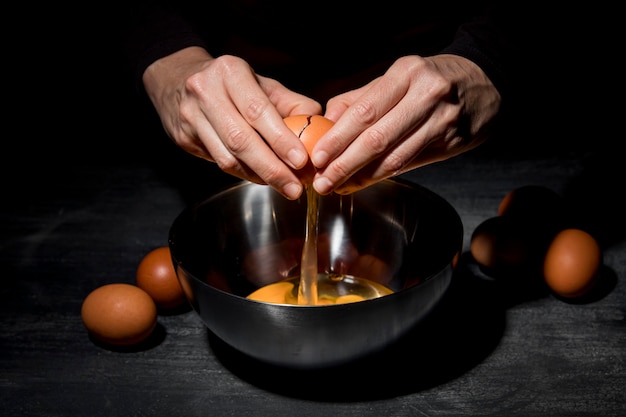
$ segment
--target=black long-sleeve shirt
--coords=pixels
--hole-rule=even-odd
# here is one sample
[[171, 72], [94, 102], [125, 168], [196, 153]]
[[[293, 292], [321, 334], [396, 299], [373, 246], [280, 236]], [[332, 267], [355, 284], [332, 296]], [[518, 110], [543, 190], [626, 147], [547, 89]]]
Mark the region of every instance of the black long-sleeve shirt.
[[525, 11], [508, 4], [506, 10], [466, 1], [428, 2], [423, 3], [389, 0], [372, 8], [360, 2], [343, 3], [336, 9], [337, 3], [320, 1], [294, 6], [294, 2], [245, 0], [195, 3], [180, 0], [175, 2], [146, 2], [138, 4], [126, 22], [124, 38], [129, 65], [137, 87], [141, 89], [141, 77], [146, 68], [156, 60], [188, 46], [203, 46], [214, 56], [229, 54], [240, 56], [248, 61], [258, 74], [272, 77], [293, 89], [323, 102], [334, 94], [360, 86], [381, 73], [398, 57], [409, 54], [428, 55], [446, 53], [461, 55], [477, 63], [497, 86], [505, 101], [523, 65], [524, 51], [533, 47], [527, 28], [538, 29], [529, 22]]

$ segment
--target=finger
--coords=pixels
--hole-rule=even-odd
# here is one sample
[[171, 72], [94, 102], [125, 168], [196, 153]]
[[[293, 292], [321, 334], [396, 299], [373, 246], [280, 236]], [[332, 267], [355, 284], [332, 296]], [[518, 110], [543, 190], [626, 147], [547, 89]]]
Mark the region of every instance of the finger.
[[[414, 126], [422, 121], [423, 116], [401, 100], [406, 94], [407, 88], [400, 84], [393, 83], [391, 79], [381, 78], [375, 83], [358, 99], [320, 140], [313, 150], [313, 161], [319, 169], [314, 181], [314, 186], [319, 194], [328, 194], [365, 166], [385, 154], [396, 145], [400, 138], [405, 137]], [[331, 149], [329, 154], [325, 154], [326, 149]], [[324, 161], [327, 157], [330, 162]]]
[[[230, 94], [231, 99], [245, 121], [256, 130], [258, 134], [279, 158], [290, 167], [297, 170], [303, 168], [308, 161], [309, 157], [304, 146], [294, 133], [283, 123], [283, 117], [272, 101], [281, 98], [280, 93], [296, 100], [292, 105], [299, 109], [314, 109], [319, 112], [318, 107], [310, 103], [316, 103], [300, 95], [290, 92], [275, 81], [254, 75], [255, 82], [244, 85], [245, 77]], [[247, 85], [244, 89], [238, 86]]]
[[461, 153], [466, 146], [456, 127], [460, 109], [459, 105], [446, 105], [444, 109], [406, 137], [399, 141], [397, 145], [388, 152], [365, 166], [342, 184], [337, 186], [334, 191], [340, 194], [348, 194], [359, 190], [382, 180], [405, 173], [413, 169], [450, 158]]
[[[397, 124], [393, 121], [392, 117], [384, 117], [375, 125], [367, 129], [352, 142], [349, 147], [326, 167], [318, 170], [314, 178], [314, 188], [321, 194], [327, 194], [337, 188], [367, 165], [377, 160], [388, 153], [390, 149], [394, 147], [403, 135], [404, 132], [397, 132]], [[394, 162], [399, 163], [396, 159], [388, 158], [388, 163]]]
[[[277, 190], [290, 199], [297, 199], [302, 192], [303, 187], [301, 181], [269, 147], [250, 125], [241, 117], [236, 114], [228, 118], [225, 113], [216, 124], [215, 128], [229, 154], [234, 157], [236, 163], [226, 166], [225, 169], [239, 169], [236, 164], [240, 162], [257, 174], [264, 182]], [[224, 163], [231, 163], [230, 159], [224, 159]]]
[[[303, 189], [301, 181], [274, 152], [242, 116], [232, 103], [227, 100], [216, 99], [207, 106], [219, 107], [219, 112], [209, 110], [204, 115], [214, 130], [215, 138], [208, 133], [202, 135], [203, 141], [220, 167], [225, 171], [239, 176], [244, 175], [250, 175], [249, 170], [255, 173], [262, 182], [271, 186], [289, 199], [295, 199], [299, 197]], [[221, 143], [224, 148], [219, 147], [217, 142]], [[219, 113], [219, 117], [211, 116]]]
[[[329, 130], [326, 136], [321, 138], [317, 149], [313, 150], [313, 162], [319, 167], [325, 167], [316, 175], [314, 186], [319, 193], [326, 194], [336, 189], [350, 177], [367, 165], [380, 158], [384, 162], [377, 171], [377, 179], [402, 171], [412, 158], [420, 152], [435, 138], [439, 138], [438, 130], [457, 125], [458, 111], [458, 100], [453, 100], [454, 96], [449, 84], [436, 73], [424, 69], [424, 60], [405, 60], [401, 61], [390, 69], [387, 74], [372, 84], [335, 125], [344, 128], [343, 121], [347, 120], [362, 129], [362, 133], [353, 139], [345, 149], [334, 157], [327, 155], [330, 159], [326, 166], [321, 165], [316, 152], [324, 152], [318, 148], [327, 146], [326, 138], [336, 135], [340, 128]], [[406, 146], [401, 147], [394, 152], [392, 151], [402, 138], [407, 138], [422, 127], [422, 132]], [[368, 119], [355, 117], [362, 113], [374, 115], [371, 120], [379, 119], [371, 126], [367, 128]], [[369, 112], [362, 112], [358, 109], [367, 109], [367, 102], [377, 103], [383, 103], [380, 110], [371, 104]], [[450, 105], [453, 112], [448, 115], [445, 109]], [[376, 117], [377, 111], [385, 115]], [[407, 77], [405, 73], [414, 74]]]
[[[260, 150], [257, 144], [265, 142], [259, 135], [259, 130], [278, 143], [288, 142], [292, 148], [284, 152], [284, 160], [294, 168], [300, 168], [306, 164], [308, 157], [306, 150], [290, 129], [285, 126], [281, 116], [259, 83], [263, 82], [274, 97], [281, 91], [279, 83], [262, 77], [258, 77], [246, 62], [234, 56], [223, 56], [213, 61], [212, 69], [213, 77], [203, 77], [188, 85], [187, 92], [196, 99], [191, 101], [189, 112], [193, 117], [195, 108], [193, 103], [198, 102], [201, 111], [224, 140], [223, 134], [229, 135], [224, 144], [240, 159], [247, 161], [250, 142], [254, 151]], [[314, 107], [316, 102], [298, 95], [298, 105]], [[285, 155], [291, 153], [294, 164]], [[276, 130], [280, 136], [276, 140]], [[264, 157], [270, 152], [266, 149]], [[184, 113], [182, 104], [180, 112]], [[241, 118], [245, 120], [243, 124]]]
[[363, 93], [368, 87], [370, 83], [363, 87], [340, 94], [332, 98], [327, 102], [326, 106], [326, 110], [324, 116], [325, 117], [331, 120], [336, 121], [340, 119], [345, 111], [349, 108], [351, 104], [355, 102]]
[[[380, 119], [392, 109], [406, 94], [408, 86], [404, 83], [398, 83], [389, 78], [381, 77], [367, 87], [353, 104], [347, 108], [335, 124], [318, 142], [313, 150], [311, 160], [317, 168], [324, 168], [329, 162], [334, 160], [351, 145], [362, 133], [375, 124], [379, 123]], [[372, 140], [377, 141], [377, 132], [372, 131]], [[353, 166], [348, 165], [348, 173]]]
[[197, 121], [198, 131], [198, 137], [201, 144], [199, 147], [203, 153], [210, 157], [204, 159], [214, 161], [222, 171], [242, 179], [261, 184], [265, 184], [264, 180], [253, 170], [240, 160], [225, 146], [220, 137], [204, 116]]
[[310, 115], [321, 114], [322, 110], [321, 104], [314, 100], [304, 95], [291, 91], [279, 82], [273, 79], [263, 77], [257, 75], [261, 87], [280, 115], [284, 117], [295, 115], [305, 114]]
[[[220, 124], [221, 120], [225, 119], [231, 114], [238, 115], [237, 111], [228, 100], [219, 99], [225, 94], [215, 94], [215, 100], [223, 106], [224, 111], [214, 124], [210, 121], [212, 105], [204, 100], [201, 95], [196, 96], [201, 104], [197, 106], [195, 101], [181, 101], [180, 111], [181, 129], [186, 139], [182, 141], [185, 150], [195, 155], [214, 162], [225, 172], [243, 179], [262, 184], [266, 184], [265, 180], [237, 155], [232, 146], [227, 146], [228, 140], [223, 139], [226, 135], [218, 133], [219, 129], [224, 129]], [[241, 124], [251, 132], [254, 132], [243, 120]], [[273, 153], [269, 152], [271, 157], [275, 157]]]

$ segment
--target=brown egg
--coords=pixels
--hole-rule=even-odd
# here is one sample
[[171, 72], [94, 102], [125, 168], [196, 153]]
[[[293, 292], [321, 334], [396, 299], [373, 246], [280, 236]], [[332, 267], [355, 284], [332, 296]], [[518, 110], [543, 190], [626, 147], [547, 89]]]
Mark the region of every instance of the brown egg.
[[[285, 123], [301, 140], [310, 156], [313, 148], [321, 136], [333, 126], [334, 122], [320, 115], [291, 115], [283, 119]], [[311, 183], [315, 172], [315, 168], [309, 159], [307, 164], [301, 171], [300, 176], [305, 184]]]
[[574, 228], [569, 228], [561, 231], [556, 235], [549, 246], [545, 256], [543, 267], [544, 279], [552, 291], [565, 298], [573, 298], [582, 296], [589, 292], [594, 285], [602, 262], [602, 255], [600, 246], [594, 237], [585, 231]]
[[101, 286], [90, 293], [83, 302], [81, 312], [83, 323], [91, 335], [105, 344], [124, 346], [137, 344], [148, 338], [152, 333], [157, 323], [157, 311], [155, 303], [147, 293], [134, 285], [123, 283], [115, 283]]
[[312, 151], [312, 150], [319, 139], [325, 133], [334, 125], [333, 121], [320, 115], [294, 115], [284, 118], [285, 124], [300, 138], [310, 156]]
[[472, 236], [470, 250], [477, 263], [491, 272], [504, 272], [508, 275], [516, 275], [521, 276], [531, 274], [541, 280], [541, 273], [545, 251], [549, 243], [557, 232], [561, 229], [560, 223], [565, 216], [561, 198], [557, 193], [546, 187], [538, 185], [527, 185], [513, 189], [501, 200], [497, 210], [498, 216], [487, 219], [477, 227]]
[[498, 207], [498, 215], [514, 217], [519, 222], [523, 222], [540, 231], [540, 228], [547, 232], [551, 229], [560, 229], [559, 223], [565, 220], [565, 208], [561, 196], [554, 191], [544, 186], [536, 185], [526, 185], [517, 188], [508, 193], [501, 201]]
[[478, 264], [492, 271], [515, 270], [529, 266], [533, 252], [533, 245], [531, 237], [527, 234], [525, 229], [512, 219], [500, 216], [487, 219], [477, 226], [471, 237], [470, 252]]
[[171, 309], [182, 305], [186, 300], [185, 295], [176, 274], [173, 263], [169, 247], [166, 246], [155, 249], [149, 252], [141, 261], [136, 272], [136, 284], [151, 296], [159, 309]]

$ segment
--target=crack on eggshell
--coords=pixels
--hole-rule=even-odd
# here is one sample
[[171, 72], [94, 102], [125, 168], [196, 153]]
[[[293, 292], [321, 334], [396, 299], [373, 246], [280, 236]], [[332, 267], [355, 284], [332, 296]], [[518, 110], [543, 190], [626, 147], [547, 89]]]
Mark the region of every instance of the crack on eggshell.
[[311, 120], [313, 116], [312, 115], [308, 115], [306, 119], [306, 123], [301, 129], [297, 136], [299, 137], [297, 138], [301, 138], [306, 128], [311, 125]]

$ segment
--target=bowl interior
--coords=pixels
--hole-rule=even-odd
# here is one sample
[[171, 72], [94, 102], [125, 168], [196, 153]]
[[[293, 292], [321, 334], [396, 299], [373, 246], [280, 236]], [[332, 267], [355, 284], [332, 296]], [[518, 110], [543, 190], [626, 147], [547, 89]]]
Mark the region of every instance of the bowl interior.
[[[318, 232], [318, 272], [328, 274], [350, 275], [380, 283], [395, 292], [414, 286], [434, 276], [451, 262], [461, 248], [462, 226], [456, 211], [442, 198], [421, 186], [401, 180], [386, 180], [353, 194], [344, 196], [334, 194], [320, 197]], [[185, 210], [177, 217], [170, 231], [170, 245], [174, 262], [190, 276], [211, 287], [239, 297], [245, 297], [260, 287], [299, 275], [306, 228], [306, 195], [296, 201], [287, 200], [267, 186], [243, 182]]]

